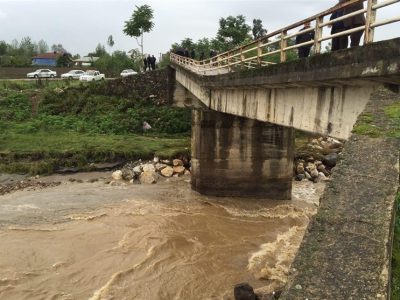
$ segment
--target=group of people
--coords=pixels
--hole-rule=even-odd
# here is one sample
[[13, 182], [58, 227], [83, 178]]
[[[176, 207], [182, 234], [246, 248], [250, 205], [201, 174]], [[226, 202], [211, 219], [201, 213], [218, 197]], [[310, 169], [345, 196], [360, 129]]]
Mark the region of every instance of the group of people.
[[155, 70], [156, 68], [156, 59], [154, 55], [149, 55], [146, 57], [144, 57], [143, 61], [144, 67], [144, 71], [151, 70]]
[[[202, 50], [198, 56], [196, 56], [196, 51], [193, 49], [190, 50], [190, 51], [186, 48], [176, 48], [178, 49], [174, 49], [173, 52], [174, 53], [181, 56], [186, 57], [193, 59], [197, 59], [197, 57], [199, 61], [203, 61], [206, 57], [205, 56], [204, 50], [203, 52]], [[218, 52], [215, 50], [211, 49], [208, 57], [211, 58], [212, 58], [218, 55]]]
[[[335, 34], [365, 25], [365, 18], [364, 14], [359, 14], [333, 23], [331, 27], [331, 35]], [[350, 36], [350, 46], [353, 47], [360, 45], [359, 44], [364, 31], [360, 30], [347, 35], [347, 34], [335, 37], [332, 38], [332, 46], [331, 50], [334, 51], [347, 48]], [[295, 44], [302, 44], [314, 40], [315, 32], [309, 28], [311, 28], [310, 22], [306, 22], [300, 31], [305, 31], [305, 32], [296, 36]], [[346, 6], [336, 11], [331, 15], [330, 20], [334, 20], [350, 13], [363, 9], [363, 2], [358, 2], [351, 5]], [[309, 56], [312, 44], [305, 45], [298, 48], [298, 54], [299, 58], [304, 58]], [[339, 5], [349, 0], [339, 0]]]

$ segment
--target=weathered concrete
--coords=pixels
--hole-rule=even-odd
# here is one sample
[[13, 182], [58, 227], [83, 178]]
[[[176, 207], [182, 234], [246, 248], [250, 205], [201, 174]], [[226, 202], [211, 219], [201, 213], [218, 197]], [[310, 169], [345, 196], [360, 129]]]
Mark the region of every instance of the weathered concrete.
[[235, 115], [318, 133], [330, 135], [338, 138], [347, 139], [358, 116], [363, 110], [372, 92], [382, 83], [393, 84], [400, 84], [400, 38], [368, 45], [316, 56], [310, 58], [252, 70], [215, 76], [202, 76], [191, 72], [178, 65], [172, 65], [176, 70], [176, 80], [208, 107], [214, 110]]
[[[390, 269], [394, 211], [396, 192], [399, 186], [399, 159], [400, 139], [386, 137], [374, 138], [354, 134], [346, 144], [340, 161], [333, 174], [333, 181], [328, 185], [317, 214], [311, 222], [291, 269], [289, 284], [280, 299], [292, 300], [297, 299], [388, 299], [390, 294]], [[373, 96], [367, 106], [366, 112], [376, 128], [381, 128], [383, 136], [392, 131], [396, 123], [385, 115], [384, 108], [400, 101], [400, 96], [381, 91]]]
[[290, 199], [291, 195], [294, 143], [293, 129], [208, 110], [194, 110], [192, 116], [192, 188], [202, 194], [218, 196], [229, 196], [280, 199]]
[[196, 97], [188, 90], [178, 82], [177, 81], [174, 87], [173, 98], [173, 106], [180, 107], [205, 108], [205, 105]]

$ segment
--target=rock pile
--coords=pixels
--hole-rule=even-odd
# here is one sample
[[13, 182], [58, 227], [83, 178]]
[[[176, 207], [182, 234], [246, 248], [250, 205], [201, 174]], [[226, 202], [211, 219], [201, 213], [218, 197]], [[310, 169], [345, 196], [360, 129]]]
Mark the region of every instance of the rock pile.
[[123, 180], [128, 181], [132, 183], [137, 182], [143, 184], [151, 184], [156, 183], [162, 178], [179, 177], [183, 175], [190, 175], [189, 166], [184, 164], [184, 161], [179, 159], [169, 160], [160, 160], [159, 158], [155, 157], [153, 161], [143, 162], [141, 160], [134, 162], [127, 163], [122, 169], [114, 171], [112, 175], [113, 180]]
[[338, 155], [342, 150], [343, 146], [343, 143], [330, 137], [326, 138], [321, 137], [317, 139], [313, 139], [304, 147], [297, 152], [296, 155], [294, 167], [294, 176], [296, 180], [301, 181], [305, 179], [315, 182], [329, 180], [330, 178], [332, 168], [336, 166]]

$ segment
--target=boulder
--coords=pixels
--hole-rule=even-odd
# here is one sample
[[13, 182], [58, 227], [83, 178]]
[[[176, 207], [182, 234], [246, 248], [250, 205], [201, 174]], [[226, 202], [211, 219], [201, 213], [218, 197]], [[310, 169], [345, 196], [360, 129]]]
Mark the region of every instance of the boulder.
[[235, 300], [257, 300], [257, 297], [252, 287], [247, 283], [243, 283], [235, 285], [234, 290], [234, 296]]
[[155, 166], [152, 164], [146, 164], [144, 165], [143, 166], [143, 172], [155, 172], [156, 170]]
[[154, 157], [153, 161], [154, 163], [158, 163], [160, 160], [158, 157]]
[[304, 173], [306, 174], [304, 174], [308, 180], [312, 181], [312, 179], [311, 175], [307, 172]]
[[304, 174], [305, 171], [303, 163], [299, 163], [296, 168], [296, 174]]
[[182, 166], [174, 166], [173, 169], [174, 173], [179, 175], [183, 175], [185, 171], [185, 168]]
[[123, 174], [121, 170], [118, 170], [112, 173], [112, 178], [115, 180], [121, 180], [122, 178], [122, 174]]
[[318, 180], [319, 179], [321, 181], [325, 181], [329, 180], [325, 175], [323, 172], [319, 172]]
[[160, 171], [166, 167], [167, 167], [167, 165], [162, 163], [159, 163], [155, 164], [155, 167], [156, 171], [160, 172]]
[[157, 174], [155, 172], [149, 171], [145, 171], [140, 175], [139, 180], [141, 184], [152, 184], [157, 182]]
[[135, 175], [140, 175], [142, 172], [142, 167], [139, 165], [133, 168], [133, 173], [134, 171]]
[[172, 177], [173, 173], [174, 173], [174, 169], [172, 167], [168, 166], [164, 167], [161, 171], [161, 174], [165, 177]]
[[305, 179], [306, 178], [305, 174], [299, 174], [295, 176], [295, 180], [297, 181], [301, 181]]
[[337, 161], [338, 157], [338, 154], [336, 153], [331, 153], [329, 154], [324, 156], [323, 159], [323, 163], [327, 166], [332, 168], [332, 167], [336, 166]]
[[128, 181], [132, 180], [135, 176], [135, 174], [133, 170], [129, 168], [124, 168], [122, 171], [122, 177], [123, 179]]
[[174, 159], [173, 161], [173, 165], [174, 167], [177, 166], [183, 166], [184, 165], [182, 160], [178, 159]]

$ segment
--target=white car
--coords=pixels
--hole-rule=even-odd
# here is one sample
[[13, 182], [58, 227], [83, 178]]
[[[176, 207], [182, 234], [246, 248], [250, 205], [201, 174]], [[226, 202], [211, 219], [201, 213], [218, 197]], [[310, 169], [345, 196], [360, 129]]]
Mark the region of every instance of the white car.
[[61, 78], [66, 79], [79, 79], [83, 74], [84, 76], [85, 72], [81, 70], [72, 70], [67, 73], [62, 74], [61, 77]]
[[137, 72], [131, 69], [127, 69], [123, 70], [120, 74], [120, 76], [125, 77], [135, 75], [137, 74]]
[[95, 81], [103, 80], [105, 79], [105, 75], [100, 73], [99, 71], [91, 70], [87, 70], [84, 75], [80, 76], [79, 80], [82, 81], [88, 81], [86, 82]]
[[57, 76], [57, 73], [54, 71], [47, 69], [39, 69], [35, 71], [27, 74], [27, 78], [53, 78]]

